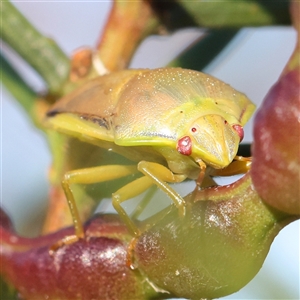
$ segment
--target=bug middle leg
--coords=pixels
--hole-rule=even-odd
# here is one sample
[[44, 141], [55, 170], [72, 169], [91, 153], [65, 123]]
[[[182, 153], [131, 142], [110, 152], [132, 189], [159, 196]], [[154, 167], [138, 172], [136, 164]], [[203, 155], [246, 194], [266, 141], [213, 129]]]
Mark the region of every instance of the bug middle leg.
[[70, 171], [65, 174], [62, 181], [62, 186], [64, 190], [70, 210], [75, 230], [75, 235], [73, 238], [69, 237], [70, 241], [72, 241], [80, 238], [84, 238], [84, 232], [82, 223], [80, 219], [74, 196], [71, 187], [72, 184], [89, 184], [107, 181], [123, 177], [137, 172], [136, 166], [128, 165], [106, 165], [108, 166], [103, 166], [87, 168], [75, 170]]

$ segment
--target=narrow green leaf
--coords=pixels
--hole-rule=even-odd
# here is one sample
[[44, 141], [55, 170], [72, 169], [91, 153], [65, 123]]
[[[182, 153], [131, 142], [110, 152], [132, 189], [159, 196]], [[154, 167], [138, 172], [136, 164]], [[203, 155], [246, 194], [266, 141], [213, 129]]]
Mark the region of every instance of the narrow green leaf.
[[225, 0], [214, 1], [210, 0], [204, 1], [193, 1], [180, 0], [176, 1], [150, 1], [153, 8], [158, 14], [166, 27], [172, 30], [184, 27], [197, 26], [211, 28], [239, 28], [247, 26], [262, 26], [278, 24], [290, 24], [291, 22], [289, 14], [289, 5], [290, 1], [286, 0], [275, 1], [253, 0], [233, 0], [229, 1]]
[[8, 62], [0, 53], [0, 57], [1, 65], [0, 63], [1, 76], [1, 80], [10, 93], [12, 94], [23, 107], [30, 116], [32, 114], [32, 110], [36, 96], [35, 92], [30, 88]]
[[190, 47], [168, 65], [170, 67], [180, 67], [197, 70], [201, 70], [209, 64], [223, 49], [233, 38], [239, 30], [233, 29], [221, 29], [219, 30], [213, 30], [209, 31], [207, 35], [203, 36], [200, 40]]
[[2, 18], [0, 28], [2, 33], [1, 38], [33, 67], [42, 77], [48, 85], [50, 92], [57, 93], [67, 78], [69, 71], [70, 65], [68, 57], [63, 52], [54, 41], [44, 36], [33, 27], [27, 20], [9, 1], [1, 3], [2, 14], [1, 15]]

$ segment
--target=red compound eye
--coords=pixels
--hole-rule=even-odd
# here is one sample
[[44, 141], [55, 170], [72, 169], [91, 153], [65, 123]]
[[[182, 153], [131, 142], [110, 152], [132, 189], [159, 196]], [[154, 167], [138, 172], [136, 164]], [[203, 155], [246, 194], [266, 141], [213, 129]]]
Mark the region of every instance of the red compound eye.
[[240, 138], [240, 142], [243, 140], [244, 136], [244, 131], [242, 126], [237, 124], [233, 125], [232, 124], [232, 128], [236, 131]]
[[190, 137], [189, 136], [185, 136], [178, 140], [177, 145], [177, 151], [183, 155], [187, 155], [187, 156], [191, 155], [192, 151], [192, 142]]
[[192, 129], [191, 127], [191, 130], [194, 134], [197, 130], [197, 128], [193, 127]]

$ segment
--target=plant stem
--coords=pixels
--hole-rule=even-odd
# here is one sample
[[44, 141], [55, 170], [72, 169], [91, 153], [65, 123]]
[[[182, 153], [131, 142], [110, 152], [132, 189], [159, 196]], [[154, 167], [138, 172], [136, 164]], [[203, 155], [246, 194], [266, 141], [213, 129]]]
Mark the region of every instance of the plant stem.
[[113, 2], [113, 6], [104, 30], [97, 47], [98, 56], [108, 70], [111, 71], [119, 70], [128, 67], [131, 58], [135, 52], [141, 40], [157, 29], [158, 23], [148, 3], [145, 1], [140, 0], [131, 2], [117, 0]]

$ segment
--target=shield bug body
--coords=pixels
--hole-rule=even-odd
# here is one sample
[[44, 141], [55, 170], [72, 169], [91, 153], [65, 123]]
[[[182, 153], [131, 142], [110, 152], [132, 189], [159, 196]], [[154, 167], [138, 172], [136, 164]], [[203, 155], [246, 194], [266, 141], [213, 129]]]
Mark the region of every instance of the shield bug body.
[[217, 79], [211, 76], [195, 71], [178, 68], [165, 68], [152, 70], [125, 70], [107, 74], [90, 81], [75, 91], [58, 101], [47, 114], [47, 121], [52, 128], [83, 140], [114, 151], [134, 161], [135, 165], [118, 165], [100, 166], [68, 172], [63, 179], [63, 185], [72, 213], [77, 237], [84, 236], [81, 224], [78, 220], [74, 198], [70, 188], [71, 183], [92, 183], [111, 180], [137, 172], [141, 172], [143, 176], [124, 186], [112, 195], [113, 205], [134, 236], [139, 233], [134, 223], [122, 208], [121, 203], [141, 193], [154, 184], [168, 194], [183, 216], [185, 209], [185, 203], [182, 197], [170, 187], [169, 183], [181, 182], [187, 178], [195, 179], [201, 185], [207, 166], [220, 170], [226, 168], [234, 159], [243, 135], [243, 126], [249, 119], [255, 108], [251, 101], [243, 94]]

